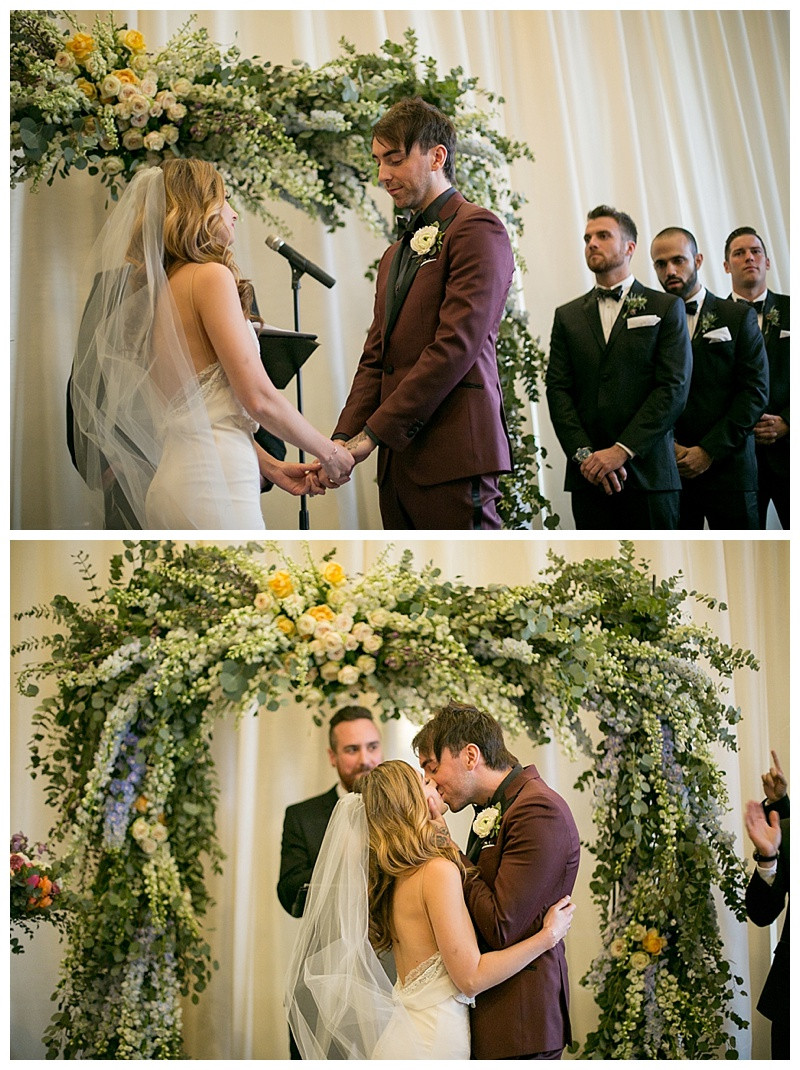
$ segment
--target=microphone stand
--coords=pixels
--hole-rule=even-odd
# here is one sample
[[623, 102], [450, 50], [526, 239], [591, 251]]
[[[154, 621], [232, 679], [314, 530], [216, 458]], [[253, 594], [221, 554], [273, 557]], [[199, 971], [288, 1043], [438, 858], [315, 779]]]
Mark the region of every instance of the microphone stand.
[[[300, 333], [299, 316], [299, 299], [300, 281], [304, 272], [291, 264], [292, 278], [293, 303], [294, 317], [294, 329], [296, 333]], [[309, 515], [307, 505], [307, 495], [303, 494], [300, 499], [299, 530], [309, 530]], [[301, 370], [298, 366], [296, 373], [296, 389], [297, 409], [302, 414], [302, 393]], [[299, 461], [302, 465], [305, 461], [305, 451], [299, 447]]]

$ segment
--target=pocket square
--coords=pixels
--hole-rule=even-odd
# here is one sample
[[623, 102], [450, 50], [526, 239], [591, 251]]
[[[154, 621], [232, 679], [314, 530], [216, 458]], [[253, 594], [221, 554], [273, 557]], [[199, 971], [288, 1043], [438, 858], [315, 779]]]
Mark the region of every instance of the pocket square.
[[634, 329], [640, 327], [648, 327], [657, 325], [661, 321], [661, 317], [654, 315], [642, 315], [640, 316], [632, 316], [627, 319], [627, 329]]
[[790, 331], [788, 330], [781, 330], [779, 337], [781, 339], [789, 338], [790, 336]]
[[712, 342], [716, 342], [731, 341], [732, 339], [728, 326], [724, 326], [707, 332], [702, 335], [703, 339]]

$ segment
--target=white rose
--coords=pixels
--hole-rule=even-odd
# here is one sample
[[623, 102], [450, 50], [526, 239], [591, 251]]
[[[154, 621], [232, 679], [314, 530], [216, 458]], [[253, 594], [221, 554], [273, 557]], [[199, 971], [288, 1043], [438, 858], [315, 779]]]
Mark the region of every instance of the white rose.
[[390, 613], [385, 609], [380, 607], [367, 613], [367, 618], [370, 624], [374, 627], [380, 628], [385, 626], [390, 621]]
[[130, 116], [130, 122], [132, 126], [139, 128], [144, 128], [147, 124], [149, 120], [149, 113], [139, 114]]
[[150, 107], [149, 112], [150, 116], [154, 118], [158, 118], [162, 115], [163, 111], [161, 104], [157, 102], [153, 102]]
[[356, 659], [356, 665], [361, 673], [366, 676], [371, 675], [375, 672], [377, 664], [375, 659], [373, 657], [366, 655], [362, 655]]
[[345, 686], [351, 686], [357, 682], [360, 674], [357, 668], [352, 665], [343, 665], [338, 674], [338, 681]]
[[473, 823], [472, 828], [476, 835], [480, 838], [485, 838], [493, 830], [500, 815], [500, 812], [497, 807], [492, 806], [485, 809], [478, 814]]
[[122, 83], [119, 92], [119, 98], [122, 102], [128, 100], [140, 94], [138, 86], [129, 82]]
[[413, 252], [421, 256], [428, 254], [435, 244], [440, 234], [438, 224], [428, 225], [417, 230], [410, 240], [410, 247]]
[[117, 118], [123, 120], [131, 119], [132, 111], [131, 105], [129, 100], [124, 100], [113, 106], [114, 113]]
[[139, 841], [139, 845], [146, 854], [152, 854], [157, 850], [158, 844], [154, 839], [148, 837]]
[[297, 619], [296, 624], [297, 630], [299, 635], [306, 638], [314, 635], [317, 623], [314, 618], [307, 614], [303, 614]]
[[138, 74], [143, 74], [149, 70], [151, 59], [146, 53], [140, 53], [129, 57], [128, 66]]
[[119, 94], [122, 84], [118, 78], [114, 75], [108, 74], [103, 80], [101, 84], [101, 95], [104, 97], [115, 97]]
[[125, 165], [123, 160], [117, 156], [112, 156], [106, 158], [101, 161], [100, 168], [103, 173], [110, 175], [118, 174], [124, 170]]
[[140, 840], [146, 838], [150, 832], [148, 822], [143, 818], [141, 817], [134, 821], [131, 827], [131, 833], [135, 840]]
[[315, 633], [314, 633], [316, 637], [321, 639], [333, 629], [331, 621], [322, 619], [316, 622]]
[[193, 84], [188, 78], [177, 78], [172, 84], [171, 88], [176, 97], [180, 97], [187, 96], [193, 90]]
[[308, 645], [309, 652], [315, 659], [319, 663], [326, 660], [326, 654], [321, 640], [313, 639]]
[[64, 51], [58, 51], [54, 57], [54, 61], [59, 70], [66, 71], [70, 70], [76, 65], [72, 53]]
[[336, 681], [338, 678], [340, 667], [337, 663], [329, 661], [322, 665], [320, 672], [322, 679], [329, 682]]
[[157, 92], [157, 79], [152, 75], [149, 74], [142, 79], [139, 86], [141, 94], [147, 97], [154, 98]]
[[627, 953], [627, 945], [625, 940], [621, 938], [614, 939], [609, 946], [609, 951], [612, 957], [617, 958], [623, 958]]
[[150, 101], [140, 93], [130, 98], [131, 115], [140, 115], [149, 114], [150, 106]]
[[168, 831], [166, 827], [158, 821], [152, 826], [150, 833], [150, 838], [158, 843], [163, 842], [168, 838]]
[[344, 646], [340, 644], [339, 646], [329, 648], [325, 651], [329, 660], [339, 662], [343, 660], [345, 656], [345, 650]]
[[352, 634], [358, 642], [363, 642], [365, 638], [373, 634], [373, 630], [371, 626], [364, 622], [357, 622], [352, 629]]
[[187, 115], [187, 109], [185, 105], [178, 103], [166, 107], [166, 110], [168, 118], [173, 121], [181, 121]]
[[383, 644], [383, 639], [379, 636], [374, 634], [365, 638], [362, 644], [363, 648], [366, 653], [374, 653], [378, 651]]
[[346, 650], [351, 651], [357, 650], [359, 646], [359, 642], [352, 633], [349, 633], [344, 636], [344, 645]]
[[176, 98], [173, 93], [163, 90], [156, 94], [156, 100], [165, 110], [177, 103]]
[[130, 151], [135, 151], [143, 147], [144, 140], [141, 131], [135, 128], [131, 128], [125, 132], [122, 138], [122, 143], [124, 147]]
[[[144, 138], [144, 144], [147, 149], [151, 151], [159, 151], [163, 149], [165, 143], [164, 138], [160, 131], [149, 131]], [[132, 123], [133, 121], [135, 117], [132, 117]]]
[[326, 632], [322, 638], [323, 647], [327, 650], [343, 647], [343, 640], [338, 631], [331, 629], [330, 631]]
[[353, 617], [343, 613], [340, 613], [333, 622], [333, 624], [336, 630], [343, 634], [350, 632], [354, 624]]

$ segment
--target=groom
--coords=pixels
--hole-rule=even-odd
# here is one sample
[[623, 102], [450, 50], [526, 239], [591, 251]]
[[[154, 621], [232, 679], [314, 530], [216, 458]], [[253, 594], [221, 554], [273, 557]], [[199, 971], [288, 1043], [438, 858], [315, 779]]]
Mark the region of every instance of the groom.
[[[412, 743], [427, 781], [434, 783], [443, 802], [456, 813], [472, 803], [478, 812], [463, 861], [479, 871], [465, 879], [465, 897], [482, 952], [504, 948], [539, 931], [548, 908], [573, 890], [579, 862], [579, 835], [567, 803], [544, 783], [533, 765], [523, 768], [505, 746], [501, 727], [492, 717], [470, 705], [450, 702], [419, 732]], [[478, 995], [471, 1017], [472, 1059], [560, 1059], [564, 1047], [571, 1042], [567, 969], [563, 941], [505, 982]], [[428, 796], [433, 819], [447, 831], [434, 791]]]
[[382, 183], [400, 211], [410, 218], [402, 236], [383, 256], [378, 271], [374, 316], [349, 396], [332, 437], [345, 440], [359, 462], [378, 446], [377, 476], [382, 520], [385, 529], [498, 529], [499, 476], [512, 468], [495, 352], [498, 329], [515, 268], [508, 234], [497, 216], [469, 202], [453, 188], [456, 135], [451, 119], [418, 97], [397, 102], [373, 128], [372, 154]]

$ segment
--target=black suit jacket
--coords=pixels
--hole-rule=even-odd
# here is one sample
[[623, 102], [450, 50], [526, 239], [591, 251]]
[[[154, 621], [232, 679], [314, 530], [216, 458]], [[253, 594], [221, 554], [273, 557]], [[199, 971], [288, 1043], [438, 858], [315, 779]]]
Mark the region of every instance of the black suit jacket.
[[304, 909], [307, 886], [312, 874], [330, 818], [338, 800], [337, 790], [335, 786], [326, 793], [290, 806], [286, 810], [282, 837], [280, 873], [277, 888], [278, 897], [284, 909], [294, 917], [300, 917]]
[[[635, 280], [627, 297], [644, 298], [644, 306], [634, 312], [622, 308], [606, 344], [594, 290], [555, 310], [546, 380], [547, 396], [553, 426], [568, 459], [564, 489], [573, 490], [587, 485], [576, 464], [569, 460], [581, 446], [600, 450], [620, 441], [636, 454], [627, 464], [627, 486], [646, 491], [679, 490], [681, 486], [674, 455], [672, 428], [685, 406], [690, 384], [692, 356], [683, 300], [651, 289]], [[659, 317], [653, 325], [629, 326], [642, 315]]]
[[[757, 470], [752, 429], [764, 411], [768, 396], [768, 376], [766, 350], [755, 311], [745, 304], [721, 299], [707, 290], [692, 339], [693, 365], [690, 390], [685, 410], [675, 423], [674, 440], [684, 446], [701, 446], [712, 458], [712, 466], [692, 483], [702, 482], [719, 491], [726, 489], [752, 491], [757, 490]], [[713, 332], [727, 327], [731, 337], [729, 341], [713, 340]]]
[[777, 803], [765, 806], [765, 811], [775, 810], [780, 814], [782, 837], [775, 880], [770, 886], [754, 871], [746, 891], [745, 901], [748, 917], [758, 926], [767, 926], [776, 920], [786, 905], [786, 917], [770, 970], [756, 1009], [771, 1021], [789, 1014], [790, 918], [788, 903], [790, 882], [789, 799], [785, 797]]
[[[789, 425], [790, 421], [790, 295], [777, 294], [768, 290], [763, 311], [762, 325], [769, 366], [770, 383], [769, 398], [766, 411], [781, 416]], [[760, 464], [766, 463], [775, 473], [789, 479], [790, 436], [786, 435], [771, 446], [757, 446]]]

